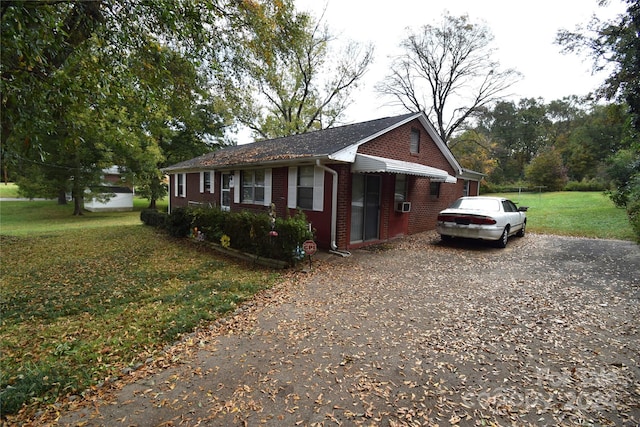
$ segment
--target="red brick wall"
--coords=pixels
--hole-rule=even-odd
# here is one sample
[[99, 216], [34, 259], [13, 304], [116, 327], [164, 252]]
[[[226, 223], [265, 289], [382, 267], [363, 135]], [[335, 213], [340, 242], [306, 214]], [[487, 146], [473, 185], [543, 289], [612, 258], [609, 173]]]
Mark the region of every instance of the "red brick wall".
[[338, 172], [338, 185], [337, 218], [337, 230], [336, 243], [339, 249], [343, 250], [347, 248], [350, 240], [350, 221], [351, 199], [351, 176], [350, 165], [346, 164], [338, 164], [336, 165], [330, 165], [330, 167]]
[[[393, 196], [394, 188], [392, 184], [394, 180], [387, 174], [383, 174], [383, 190], [381, 210], [381, 223], [380, 236], [381, 240], [392, 238], [402, 234], [412, 234], [434, 229], [438, 213], [463, 194], [464, 182], [460, 178], [456, 184], [440, 183], [440, 194], [438, 198], [430, 196], [430, 180], [424, 177], [408, 176], [408, 200], [412, 203], [410, 214], [395, 213]], [[362, 145], [358, 150], [359, 153], [394, 159], [426, 165], [447, 171], [450, 175], [455, 176], [456, 172], [422, 125], [417, 119]], [[410, 150], [411, 133], [412, 129], [418, 130], [420, 134], [419, 152], [414, 154]]]
[[198, 172], [186, 174], [186, 192], [184, 197], [175, 197], [175, 175], [169, 175], [169, 193], [171, 209], [187, 206], [189, 201], [203, 203], [209, 203], [213, 206], [219, 205], [220, 194], [219, 177], [218, 173], [215, 174], [214, 183], [214, 193], [212, 194], [208, 192], [200, 193], [200, 173]]

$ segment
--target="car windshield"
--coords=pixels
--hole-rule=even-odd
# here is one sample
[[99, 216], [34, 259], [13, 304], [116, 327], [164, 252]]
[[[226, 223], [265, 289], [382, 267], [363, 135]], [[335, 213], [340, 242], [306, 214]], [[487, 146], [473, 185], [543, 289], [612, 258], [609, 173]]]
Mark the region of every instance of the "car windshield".
[[456, 200], [449, 208], [456, 209], [472, 210], [493, 211], [500, 211], [500, 201], [492, 199], [474, 198], [465, 198]]

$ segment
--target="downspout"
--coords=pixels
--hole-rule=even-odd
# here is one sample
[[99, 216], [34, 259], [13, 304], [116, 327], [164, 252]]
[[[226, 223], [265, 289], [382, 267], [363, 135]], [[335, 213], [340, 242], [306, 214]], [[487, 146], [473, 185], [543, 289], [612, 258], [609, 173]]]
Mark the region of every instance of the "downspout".
[[339, 251], [336, 243], [337, 225], [337, 212], [338, 190], [338, 173], [334, 170], [326, 166], [321, 164], [319, 159], [316, 159], [316, 165], [332, 175], [332, 200], [331, 223], [331, 237], [330, 250], [329, 252], [343, 257], [347, 257], [351, 255], [351, 253], [347, 251]]

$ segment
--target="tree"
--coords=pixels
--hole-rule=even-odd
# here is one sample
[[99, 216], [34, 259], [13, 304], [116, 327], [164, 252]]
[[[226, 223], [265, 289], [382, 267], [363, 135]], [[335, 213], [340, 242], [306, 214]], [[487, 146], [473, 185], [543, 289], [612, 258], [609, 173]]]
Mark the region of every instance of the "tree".
[[568, 180], [564, 166], [562, 162], [562, 158], [559, 152], [552, 148], [536, 156], [526, 168], [526, 179], [533, 187], [542, 187], [547, 191], [559, 191], [563, 189]]
[[[1, 3], [2, 52], [0, 89], [2, 133], [0, 147], [4, 171], [10, 166], [41, 169], [32, 175], [48, 180], [55, 174], [57, 187], [69, 187], [76, 198], [75, 214], [81, 213], [79, 206], [85, 187], [92, 187], [98, 182], [101, 168], [115, 163], [126, 166], [130, 173], [139, 173], [138, 177], [157, 176], [157, 168], [162, 159], [159, 143], [181, 133], [200, 137], [201, 147], [212, 148], [220, 134], [220, 125], [229, 125], [224, 104], [210, 94], [209, 87], [202, 78], [204, 70], [215, 69], [225, 55], [238, 54], [234, 39], [225, 35], [242, 31], [248, 24], [244, 19], [250, 9], [264, 6], [257, 2], [168, 0], [141, 2], [136, 0], [79, 2], [68, 0], [44, 0], [35, 2], [5, 1]], [[34, 185], [31, 189], [51, 187]], [[217, 133], [205, 135], [208, 129]]]
[[468, 130], [458, 137], [454, 138], [450, 141], [449, 146], [454, 155], [462, 167], [489, 175], [493, 173], [497, 166], [498, 162], [494, 155], [498, 144], [493, 141], [485, 134], [477, 130]]
[[[563, 47], [563, 51], [567, 53], [586, 51], [593, 61], [594, 70], [610, 69], [611, 73], [598, 90], [597, 95], [610, 100], [615, 99], [625, 102], [631, 115], [631, 127], [627, 133], [631, 141], [629, 154], [616, 159], [615, 163], [619, 163], [621, 158], [628, 157], [629, 164], [626, 170], [630, 171], [629, 178], [621, 181], [617, 190], [612, 192], [611, 197], [617, 203], [624, 201], [630, 220], [639, 240], [640, 237], [640, 92], [640, 0], [625, 0], [627, 7], [626, 14], [622, 14], [610, 22], [603, 22], [594, 16], [585, 29], [578, 28], [575, 32], [564, 30], [558, 32], [556, 42]], [[601, 0], [601, 5], [607, 4], [606, 0]]]
[[[607, 69], [612, 69], [611, 73], [598, 90], [597, 95], [609, 100], [617, 98], [627, 103], [633, 116], [633, 124], [635, 129], [640, 131], [640, 54], [640, 0], [625, 0], [628, 6], [627, 13], [619, 16], [611, 22], [604, 22], [594, 16], [585, 29], [578, 27], [575, 32], [564, 30], [559, 31], [556, 38], [556, 43], [563, 47], [563, 53], [580, 53], [585, 51], [592, 58], [594, 71], [601, 71]], [[609, 0], [600, 0], [601, 5], [606, 5]]]
[[624, 108], [617, 104], [594, 105], [589, 113], [573, 121], [570, 130], [567, 134], [566, 145], [560, 150], [563, 154], [570, 178], [577, 181], [594, 178], [601, 172], [606, 161], [620, 149], [625, 148], [624, 136], [624, 127], [628, 117]]
[[510, 181], [516, 181], [524, 177], [524, 171], [526, 166], [547, 142], [547, 132], [550, 122], [546, 115], [546, 109], [542, 99], [521, 99], [518, 103], [502, 101], [498, 102], [492, 110], [485, 110], [481, 119], [482, 126], [486, 127], [493, 140], [497, 143], [496, 154], [503, 180]]
[[518, 80], [520, 74], [512, 69], [500, 70], [499, 63], [491, 58], [493, 51], [490, 45], [494, 37], [486, 26], [469, 22], [468, 16], [455, 17], [445, 14], [440, 26], [430, 25], [423, 26], [419, 32], [412, 32], [401, 44], [404, 53], [395, 59], [391, 66], [391, 73], [377, 87], [379, 92], [392, 98], [395, 102], [409, 111], [426, 111], [430, 119], [434, 123], [441, 138], [446, 142], [477, 111], [483, 107], [500, 99], [502, 94]]
[[288, 7], [289, 1], [274, 3], [267, 15], [253, 14], [252, 19], [266, 20], [274, 22], [288, 22], [275, 27], [256, 24], [252, 25], [253, 32], [245, 35], [241, 42], [244, 47], [244, 55], [237, 58], [233, 68], [227, 75], [226, 87], [232, 89], [228, 97], [237, 97], [233, 103], [236, 107], [234, 111], [240, 122], [252, 130], [256, 138], [271, 138], [303, 133], [314, 130], [330, 127], [339, 122], [350, 101], [350, 96], [372, 60], [373, 50], [371, 46], [363, 48], [351, 42], [342, 53], [336, 54], [330, 50], [334, 40], [326, 26], [303, 13], [295, 13]]

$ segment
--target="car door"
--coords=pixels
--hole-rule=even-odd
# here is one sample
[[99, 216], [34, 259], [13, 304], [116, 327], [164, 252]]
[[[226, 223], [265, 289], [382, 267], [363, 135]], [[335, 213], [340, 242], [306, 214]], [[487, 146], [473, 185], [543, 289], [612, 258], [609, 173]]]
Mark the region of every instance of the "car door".
[[523, 225], [524, 219], [524, 214], [517, 209], [516, 205], [512, 201], [508, 200], [503, 200], [503, 209], [508, 219], [508, 222], [511, 226], [511, 234], [521, 229]]

